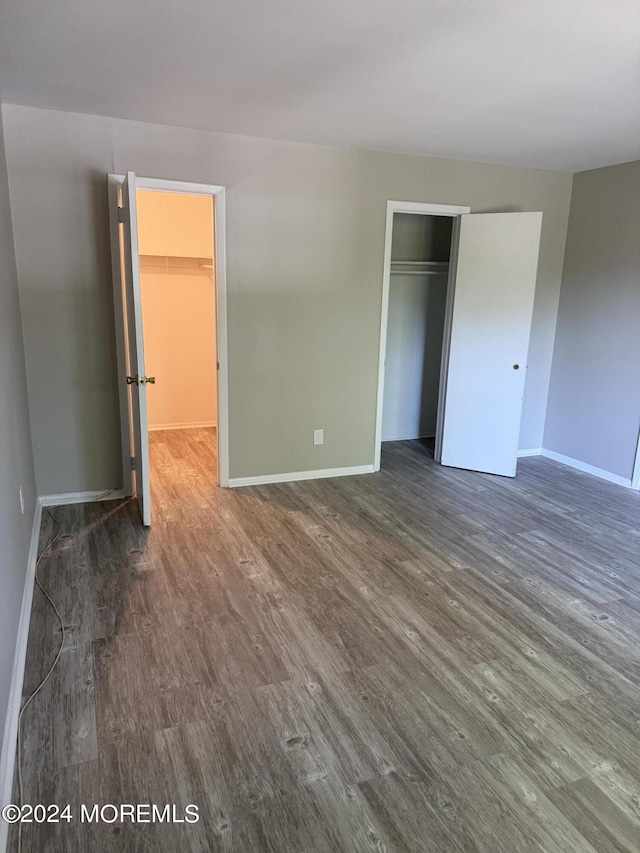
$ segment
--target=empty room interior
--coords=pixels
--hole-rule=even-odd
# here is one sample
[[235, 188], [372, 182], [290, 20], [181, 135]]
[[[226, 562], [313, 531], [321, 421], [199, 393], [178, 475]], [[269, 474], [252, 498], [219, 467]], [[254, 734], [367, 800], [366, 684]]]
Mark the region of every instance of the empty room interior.
[[0, 36], [0, 853], [330, 853], [639, 853], [640, 827], [640, 14], [631, 0], [486, 2], [399, 0], [253, 3], [113, 4], [5, 0]]

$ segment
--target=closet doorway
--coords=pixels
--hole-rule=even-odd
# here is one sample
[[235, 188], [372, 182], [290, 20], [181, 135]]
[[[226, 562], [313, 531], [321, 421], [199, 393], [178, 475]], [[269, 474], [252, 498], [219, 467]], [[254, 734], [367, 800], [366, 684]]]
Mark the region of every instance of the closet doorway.
[[152, 471], [163, 498], [183, 488], [207, 488], [212, 485], [228, 486], [228, 401], [226, 355], [226, 292], [224, 250], [224, 187], [142, 178], [130, 172], [125, 176], [108, 176], [112, 240], [112, 253], [123, 458], [124, 493], [137, 496], [143, 524], [151, 524]]
[[434, 460], [446, 466], [511, 477], [516, 475], [519, 438], [542, 222], [542, 212], [470, 213], [470, 208], [408, 202], [388, 201], [387, 208], [374, 467], [380, 469], [382, 440], [432, 439]]
[[450, 271], [454, 229], [457, 216], [469, 212], [470, 208], [416, 203], [388, 202], [378, 392], [375, 469], [379, 470], [381, 462], [381, 443], [386, 441], [421, 440], [434, 452], [437, 434], [442, 426], [443, 388], [448, 321], [451, 308]]
[[201, 472], [201, 476], [215, 482], [217, 475], [217, 369], [213, 202], [212, 196], [138, 189], [136, 193], [145, 366], [154, 379], [147, 393], [147, 412], [153, 483], [154, 460], [165, 471], [176, 467], [174, 479], [179, 480], [178, 466]]
[[395, 213], [393, 218], [382, 429], [382, 442], [415, 439], [435, 441], [446, 308], [449, 265], [453, 222], [453, 218], [425, 214]]

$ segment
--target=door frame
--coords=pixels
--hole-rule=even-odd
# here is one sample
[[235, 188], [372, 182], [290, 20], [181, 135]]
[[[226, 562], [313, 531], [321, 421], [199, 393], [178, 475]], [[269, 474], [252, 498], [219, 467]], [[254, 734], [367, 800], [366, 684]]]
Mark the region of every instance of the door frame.
[[640, 433], [639, 433], [633, 470], [632, 475], [631, 484], [631, 488], [635, 490], [640, 490]]
[[[218, 486], [229, 487], [229, 410], [226, 248], [225, 186], [136, 176], [136, 189], [208, 196], [212, 197], [214, 226], [215, 309], [217, 361], [217, 431], [218, 461], [217, 470]], [[122, 309], [122, 284], [118, 218], [118, 191], [124, 180], [124, 175], [108, 174], [109, 217], [111, 237], [112, 275], [115, 310]], [[134, 494], [130, 461], [131, 433], [128, 395], [131, 389], [119, 380], [120, 422], [122, 450], [123, 489], [127, 496]], [[126, 376], [126, 345], [116, 326], [116, 347], [118, 378]]]
[[[472, 212], [470, 207], [427, 203], [387, 200], [381, 311], [375, 433], [374, 470], [379, 472], [381, 463], [382, 428], [388, 320], [390, 289], [392, 238], [393, 230], [393, 217], [395, 213], [404, 213], [450, 217], [456, 219], [463, 214]], [[453, 286], [455, 278], [454, 259], [453, 254], [455, 243], [455, 230], [452, 239], [452, 255], [450, 259], [447, 293], [443, 347], [443, 356], [441, 368], [436, 436], [436, 446], [441, 433], [442, 415], [442, 404], [448, 359], [449, 338], [453, 303]]]

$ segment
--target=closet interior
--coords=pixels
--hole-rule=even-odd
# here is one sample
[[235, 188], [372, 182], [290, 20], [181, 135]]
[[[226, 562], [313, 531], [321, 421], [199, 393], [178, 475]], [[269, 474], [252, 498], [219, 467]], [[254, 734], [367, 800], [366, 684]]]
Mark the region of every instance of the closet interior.
[[139, 252], [146, 373], [157, 380], [147, 393], [149, 430], [186, 429], [196, 427], [215, 427], [217, 420], [216, 317], [214, 272], [213, 207], [211, 197], [178, 193], [137, 190]]
[[453, 217], [407, 213], [395, 213], [393, 219], [382, 429], [382, 441], [435, 438], [437, 416], [453, 222]]

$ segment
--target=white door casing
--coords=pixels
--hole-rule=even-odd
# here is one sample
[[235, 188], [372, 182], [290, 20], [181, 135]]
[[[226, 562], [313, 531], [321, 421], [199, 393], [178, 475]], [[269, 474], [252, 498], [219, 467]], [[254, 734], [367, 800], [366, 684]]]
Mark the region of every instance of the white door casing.
[[[380, 471], [385, 377], [391, 273], [391, 259], [394, 213], [407, 213], [424, 216], [426, 215], [451, 217], [455, 219], [461, 215], [470, 211], [470, 207], [390, 200], [387, 202], [384, 258], [383, 271], [382, 298], [380, 321], [380, 334], [378, 356], [378, 373], [374, 446], [374, 471]], [[445, 347], [446, 345], [446, 327], [445, 329]], [[439, 412], [442, 407], [439, 400]]]

